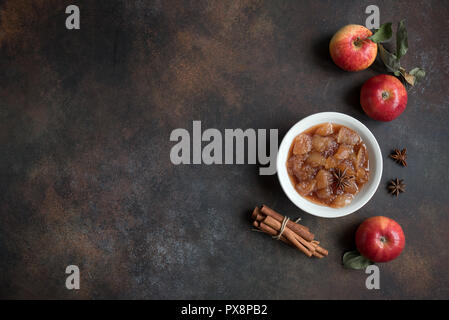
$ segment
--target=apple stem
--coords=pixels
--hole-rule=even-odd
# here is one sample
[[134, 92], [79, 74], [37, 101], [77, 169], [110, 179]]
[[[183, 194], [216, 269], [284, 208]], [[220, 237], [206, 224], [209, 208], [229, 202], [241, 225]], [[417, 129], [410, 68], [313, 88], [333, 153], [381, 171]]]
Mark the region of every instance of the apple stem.
[[354, 45], [358, 47], [360, 47], [362, 45], [363, 41], [364, 40], [360, 39], [360, 37], [356, 37], [358, 38], [354, 41]]
[[389, 93], [387, 91], [383, 91], [382, 94], [382, 99], [385, 100], [389, 98]]

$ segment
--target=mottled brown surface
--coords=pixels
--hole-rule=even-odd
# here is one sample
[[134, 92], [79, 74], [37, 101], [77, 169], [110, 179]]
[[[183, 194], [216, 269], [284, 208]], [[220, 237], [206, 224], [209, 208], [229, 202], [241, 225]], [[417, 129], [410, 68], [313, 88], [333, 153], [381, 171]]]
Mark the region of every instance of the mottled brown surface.
[[[185, 1], [81, 1], [81, 31], [67, 31], [64, 26], [66, 6], [78, 1], [36, 0], [0, 0], [0, 176], [0, 298], [191, 298], [358, 299], [449, 298], [448, 254], [449, 206], [448, 162], [449, 112], [448, 94], [449, 8], [446, 1], [378, 1], [382, 22], [407, 18], [410, 48], [402, 63], [407, 67], [421, 66], [429, 73], [425, 83], [410, 91], [406, 113], [392, 123], [379, 123], [366, 118], [358, 104], [358, 93], [363, 81], [383, 70], [378, 65], [357, 74], [340, 71], [330, 60], [327, 47], [332, 34], [345, 23], [365, 23], [365, 7], [373, 2], [347, 1]], [[303, 220], [331, 253], [325, 260], [310, 260], [288, 247], [250, 230], [249, 213], [254, 205], [263, 203], [292, 216], [301, 214], [281, 191], [276, 176], [260, 177], [256, 165], [212, 166], [174, 166], [169, 162], [170, 132], [177, 127], [191, 128], [193, 120], [201, 120], [204, 128], [279, 128], [281, 137], [294, 123], [305, 116], [320, 111], [340, 111], [362, 120], [377, 137], [384, 155], [384, 170], [381, 186], [371, 201], [360, 212], [331, 221], [303, 214]], [[365, 273], [341, 268], [341, 254], [354, 246], [353, 233], [364, 217], [385, 214], [401, 223], [408, 239], [405, 250], [399, 259], [381, 266], [381, 291], [365, 290]], [[80, 265], [82, 279], [80, 291], [66, 291], [64, 270], [68, 264]], [[385, 191], [388, 180], [397, 176], [406, 180], [407, 192], [394, 199]], [[409, 152], [408, 168], [401, 167], [386, 157], [393, 148], [406, 146]]]

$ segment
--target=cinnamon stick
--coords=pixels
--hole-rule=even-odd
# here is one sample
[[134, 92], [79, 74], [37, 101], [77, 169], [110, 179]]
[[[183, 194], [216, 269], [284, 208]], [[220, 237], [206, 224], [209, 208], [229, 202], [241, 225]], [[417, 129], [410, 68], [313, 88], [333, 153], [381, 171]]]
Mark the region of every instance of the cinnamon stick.
[[[314, 239], [314, 235], [308, 230], [308, 228], [300, 224], [296, 223], [292, 221], [288, 221], [287, 223], [287, 227], [297, 234], [303, 238], [308, 241], [312, 241]], [[260, 210], [261, 212], [267, 216], [269, 216], [281, 223], [285, 217], [265, 205], [262, 205], [261, 209]], [[255, 211], [259, 211], [255, 209], [253, 212], [253, 216]]]
[[328, 251], [325, 249], [319, 246], [317, 246], [316, 249], [317, 252], [325, 256], [329, 255], [328, 254]]
[[263, 220], [264, 219], [264, 215], [261, 213], [259, 208], [257, 207], [256, 207], [253, 212], [251, 218], [256, 221], [260, 221], [259, 222]]
[[[301, 229], [300, 233], [308, 234], [308, 238], [313, 237], [308, 228], [299, 224], [289, 221], [287, 223], [279, 239], [287, 244], [297, 247], [301, 251], [309, 257], [313, 256], [321, 259], [328, 255], [328, 251], [325, 249], [319, 246], [320, 241], [314, 240], [309, 241], [296, 232], [294, 231]], [[252, 213], [253, 225], [263, 232], [273, 236], [277, 236], [281, 229], [284, 216], [265, 206], [260, 209], [256, 206]], [[295, 229], [295, 230], [289, 228], [291, 222]], [[294, 226], [300, 227], [298, 229]]]
[[[316, 245], [313, 244], [313, 242], [309, 242], [297, 234], [295, 233], [294, 235], [297, 241], [301, 243], [304, 247], [308, 248], [311, 252], [314, 252], [316, 249]], [[281, 230], [276, 230], [272, 229], [274, 232], [274, 234], [272, 232], [272, 235], [277, 235], [280, 231]], [[261, 215], [257, 215], [256, 219], [260, 219], [261, 217]]]
[[257, 216], [260, 215], [260, 210], [258, 206], [256, 206], [253, 211], [251, 217], [251, 219], [256, 220], [257, 220]]
[[[312, 255], [312, 252], [297, 240], [297, 238], [294, 232], [288, 228], [288, 223], [284, 230], [282, 235], [283, 235], [296, 247], [309, 257], [313, 256]], [[280, 230], [282, 224], [278, 221], [272, 217], [267, 215], [263, 221], [264, 223], [273, 228], [276, 230]]]
[[[328, 255], [328, 251], [318, 245], [319, 241], [315, 241], [315, 240], [309, 243], [303, 239], [302, 240], [306, 243], [311, 246], [313, 246], [312, 253], [312, 255], [316, 257], [321, 259]], [[279, 232], [274, 229], [263, 222], [255, 221], [254, 221], [253, 225], [257, 228], [266, 233], [272, 236], [276, 236]], [[293, 245], [285, 236], [281, 235], [280, 240], [289, 245]], [[261, 218], [261, 215], [257, 216]], [[297, 236], [298, 241], [299, 237]], [[304, 245], [307, 247], [309, 246]]]
[[321, 255], [326, 256], [328, 255], [328, 251], [327, 250], [323, 248], [318, 245], [317, 240], [316, 242], [312, 241], [312, 245], [314, 245], [315, 249], [315, 251]]
[[316, 248], [312, 243], [307, 241], [299, 235], [295, 234], [295, 238], [303, 245], [309, 249], [312, 253], [316, 250]]
[[[274, 236], [278, 235], [278, 231], [277, 231], [263, 222], [254, 221], [253, 225], [262, 231], [272, 236]], [[290, 241], [283, 235], [281, 235], [280, 240], [287, 244], [292, 245]]]

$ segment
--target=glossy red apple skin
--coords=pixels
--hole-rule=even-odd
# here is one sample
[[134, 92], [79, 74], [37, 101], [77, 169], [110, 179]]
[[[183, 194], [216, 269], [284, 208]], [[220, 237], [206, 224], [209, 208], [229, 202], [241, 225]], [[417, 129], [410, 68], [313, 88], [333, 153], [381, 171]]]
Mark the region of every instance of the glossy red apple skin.
[[406, 89], [399, 79], [390, 75], [382, 74], [373, 77], [367, 80], [362, 87], [360, 97], [360, 103], [365, 113], [374, 120], [385, 121], [391, 121], [398, 117], [406, 108], [408, 98]]
[[356, 245], [359, 252], [362, 255], [366, 258], [374, 262], [388, 262], [398, 257], [402, 251], [405, 245], [405, 237], [401, 226], [395, 221], [389, 218], [382, 216], [376, 216], [367, 219], [359, 226], [356, 232]]
[[377, 44], [366, 38], [372, 35], [372, 32], [364, 26], [351, 24], [343, 27], [333, 36], [330, 42], [329, 47], [330, 54], [335, 64], [344, 70], [349, 71], [359, 71], [368, 68], [374, 61], [377, 55]]

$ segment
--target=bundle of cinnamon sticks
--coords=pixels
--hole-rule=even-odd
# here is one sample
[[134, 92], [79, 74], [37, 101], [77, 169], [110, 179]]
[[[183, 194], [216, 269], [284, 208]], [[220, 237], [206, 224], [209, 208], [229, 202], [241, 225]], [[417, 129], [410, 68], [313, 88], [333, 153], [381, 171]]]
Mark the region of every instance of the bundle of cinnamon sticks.
[[260, 208], [256, 207], [251, 216], [254, 221], [253, 226], [262, 231], [288, 244], [292, 245], [309, 257], [313, 257], [322, 258], [328, 255], [328, 251], [319, 246], [319, 241], [314, 240], [314, 234], [310, 232], [308, 228], [298, 223], [287, 219], [282, 215], [264, 205]]

